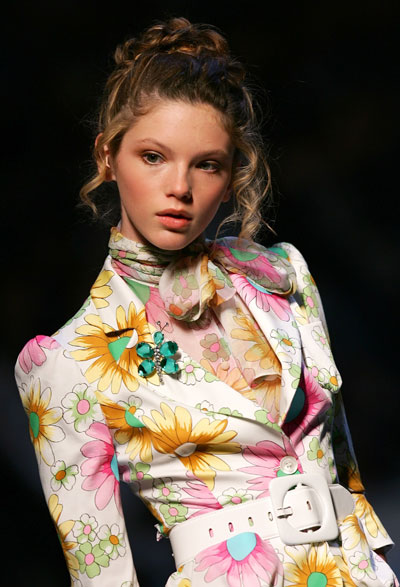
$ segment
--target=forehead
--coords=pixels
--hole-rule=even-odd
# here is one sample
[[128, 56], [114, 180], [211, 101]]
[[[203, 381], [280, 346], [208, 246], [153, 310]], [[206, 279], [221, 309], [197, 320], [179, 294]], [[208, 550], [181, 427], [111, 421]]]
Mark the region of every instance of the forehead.
[[134, 123], [126, 133], [124, 139], [129, 142], [142, 141], [148, 138], [152, 138], [177, 148], [183, 147], [187, 149], [200, 147], [204, 150], [211, 148], [230, 151], [232, 147], [231, 138], [224, 124], [222, 115], [211, 105], [204, 103], [189, 103], [181, 101], [158, 100], [147, 111], [138, 117]]

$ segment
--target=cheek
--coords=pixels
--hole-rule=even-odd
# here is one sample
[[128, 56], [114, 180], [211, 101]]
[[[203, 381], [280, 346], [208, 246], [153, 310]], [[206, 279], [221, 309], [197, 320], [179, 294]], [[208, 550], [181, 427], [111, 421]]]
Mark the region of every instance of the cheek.
[[146, 198], [145, 194], [148, 193], [151, 188], [151, 182], [140, 174], [134, 173], [130, 172], [117, 174], [116, 179], [121, 198], [134, 201], [139, 203]]
[[209, 202], [211, 206], [218, 209], [221, 203], [225, 202], [229, 200], [228, 186], [228, 182], [224, 182], [223, 184], [218, 186], [213, 192], [210, 197]]
[[199, 186], [199, 192], [201, 195], [201, 200], [206, 203], [212, 206], [218, 206], [224, 199], [227, 193], [229, 185], [229, 178], [225, 177], [218, 177], [212, 176], [202, 181]]
[[203, 222], [207, 225], [213, 220], [219, 209], [223, 201], [223, 196], [219, 191], [215, 196], [208, 199], [203, 200], [199, 206], [201, 211], [202, 215]]

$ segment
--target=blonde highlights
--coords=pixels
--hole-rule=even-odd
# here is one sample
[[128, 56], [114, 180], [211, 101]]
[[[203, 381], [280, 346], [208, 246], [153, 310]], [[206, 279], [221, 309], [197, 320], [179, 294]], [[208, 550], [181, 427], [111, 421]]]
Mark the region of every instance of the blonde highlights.
[[98, 119], [98, 134], [93, 153], [98, 172], [82, 187], [80, 194], [82, 203], [89, 205], [95, 214], [99, 213], [96, 201], [96, 189], [110, 179], [110, 171], [106, 158], [106, 149], [112, 158], [117, 155], [123, 137], [138, 117], [146, 113], [155, 102], [163, 100], [185, 101], [192, 104], [203, 103], [210, 104], [219, 112], [235, 147], [235, 161], [232, 179], [235, 207], [233, 214], [224, 220], [221, 226], [227, 222], [234, 221], [241, 224], [240, 236], [247, 239], [253, 238], [263, 222], [261, 213], [262, 205], [271, 191], [270, 170], [266, 160], [260, 128], [260, 122], [255, 109], [255, 102], [250, 89], [246, 83], [246, 74], [242, 65], [231, 56], [227, 42], [221, 34], [208, 25], [194, 24], [183, 18], [174, 18], [164, 23], [158, 23], [145, 30], [140, 37], [128, 40], [116, 49], [114, 57], [116, 66], [107, 81]]

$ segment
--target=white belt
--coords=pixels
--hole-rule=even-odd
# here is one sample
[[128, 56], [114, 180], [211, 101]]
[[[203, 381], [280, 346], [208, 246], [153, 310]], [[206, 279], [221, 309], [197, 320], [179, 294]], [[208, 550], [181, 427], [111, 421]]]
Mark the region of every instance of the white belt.
[[169, 535], [177, 568], [191, 560], [204, 549], [244, 533], [257, 533], [263, 540], [278, 537], [286, 544], [291, 545], [327, 541], [337, 539], [339, 531], [337, 522], [354, 512], [354, 502], [350, 492], [339, 484], [329, 485], [323, 476], [312, 474], [300, 474], [274, 478], [269, 485], [270, 497], [254, 500], [237, 505], [225, 507], [210, 513], [194, 517], [173, 527]]

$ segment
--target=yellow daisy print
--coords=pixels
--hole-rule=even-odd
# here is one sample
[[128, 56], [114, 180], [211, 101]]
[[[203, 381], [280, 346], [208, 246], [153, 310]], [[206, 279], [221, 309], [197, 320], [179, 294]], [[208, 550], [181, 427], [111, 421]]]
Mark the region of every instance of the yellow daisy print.
[[90, 293], [93, 301], [97, 309], [106, 307], [110, 304], [105, 298], [109, 297], [112, 293], [111, 287], [107, 285], [114, 273], [108, 270], [102, 270], [92, 287]]
[[187, 469], [203, 481], [211, 490], [214, 486], [215, 470], [222, 470], [227, 471], [231, 469], [225, 461], [214, 455], [219, 454], [231, 454], [240, 452], [240, 444], [230, 441], [238, 434], [234, 431], [224, 431], [228, 423], [227, 419], [210, 422], [209, 418], [203, 418], [193, 427], [190, 412], [179, 405], [174, 412], [167, 404], [161, 403], [161, 413], [153, 409], [151, 413], [153, 420], [144, 415], [142, 420], [150, 431], [153, 445], [156, 450], [161, 453], [175, 455]]
[[[358, 467], [349, 449], [345, 431], [340, 428], [335, 430], [335, 445], [338, 447], [337, 450], [338, 455], [337, 460], [338, 473], [343, 485], [347, 486], [353, 493], [364, 493], [365, 488], [362, 482]], [[335, 416], [340, 415], [337, 408], [340, 402], [336, 402]]]
[[70, 520], [59, 523], [59, 521], [63, 507], [59, 503], [57, 495], [53, 494], [49, 496], [48, 504], [49, 510], [55, 524], [62, 548], [65, 559], [70, 573], [73, 577], [78, 578], [78, 574], [79, 564], [78, 560], [74, 554], [69, 551], [77, 547], [77, 542], [66, 540], [67, 535], [71, 532], [75, 524], [74, 520]]
[[[131, 301], [126, 315], [122, 306], [118, 306], [116, 313], [117, 329], [113, 329], [108, 325], [103, 323], [98, 315], [91, 314], [85, 317], [86, 324], [77, 328], [76, 333], [82, 335], [71, 341], [70, 345], [82, 348], [70, 353], [73, 358], [79, 361], [84, 361], [92, 359], [96, 359], [84, 373], [90, 384], [98, 380], [98, 390], [105, 391], [111, 384], [111, 391], [115, 394], [119, 392], [122, 380], [130, 391], [135, 391], [138, 387], [138, 366], [142, 360], [136, 353], [136, 345], [140, 342], [148, 342], [152, 343], [152, 339], [147, 322], [144, 308], [137, 313], [135, 305]], [[154, 375], [146, 380], [158, 384], [158, 377]]]
[[344, 549], [349, 550], [353, 549], [361, 542], [360, 548], [368, 551], [368, 546], [365, 535], [360, 525], [358, 517], [354, 514], [349, 514], [340, 524], [340, 529], [343, 547]]
[[363, 494], [355, 494], [356, 504], [355, 513], [363, 522], [368, 532], [375, 538], [377, 537], [379, 532], [385, 537], [387, 537], [387, 533], [385, 529], [371, 506], [368, 501]]
[[50, 466], [54, 464], [55, 459], [51, 443], [61, 441], [65, 438], [65, 434], [61, 427], [55, 425], [62, 417], [62, 411], [60, 407], [49, 408], [52, 395], [51, 390], [49, 387], [41, 391], [41, 383], [39, 378], [35, 385], [32, 378], [28, 391], [25, 387], [19, 390], [24, 408], [29, 420], [29, 427], [30, 437], [39, 460], [43, 459], [46, 464]]
[[236, 328], [232, 330], [231, 335], [234, 338], [255, 343], [245, 353], [244, 358], [250, 362], [259, 362], [261, 368], [274, 373], [281, 373], [281, 366], [278, 358], [270, 345], [259, 328], [257, 328], [255, 323], [251, 317], [246, 315], [238, 308], [237, 314], [234, 318], [235, 322], [242, 328]]
[[252, 386], [251, 393], [248, 397], [252, 399], [269, 413], [272, 421], [276, 422], [279, 418], [279, 414], [281, 391], [281, 375], [271, 375], [263, 378], [255, 379]]
[[224, 298], [220, 297], [217, 290], [223, 289], [225, 286], [224, 280], [218, 278], [216, 271], [208, 266], [209, 259], [208, 255], [203, 255], [200, 265], [200, 277], [201, 295], [201, 299], [204, 303], [209, 299], [213, 305], [217, 306], [224, 302]]
[[338, 555], [335, 555], [334, 558], [342, 576], [344, 587], [356, 587], [356, 585], [352, 579], [350, 574], [348, 565], [347, 565], [342, 556]]
[[129, 399], [127, 404], [126, 402], [114, 403], [99, 392], [95, 393], [100, 404], [109, 428], [116, 430], [114, 437], [119, 444], [127, 444], [126, 453], [132, 461], [139, 453], [141, 461], [148, 463], [152, 461], [152, 454], [150, 433], [138, 417], [140, 411], [139, 407], [141, 400], [132, 396]]
[[309, 319], [305, 308], [299, 298], [297, 301], [300, 302], [300, 305], [296, 304], [295, 311], [294, 311], [296, 322], [301, 325], [303, 325], [309, 323]]
[[[221, 363], [215, 368], [208, 359], [203, 358], [200, 361], [201, 366], [206, 370], [219, 379], [237, 391], [244, 394], [251, 391], [248, 387], [248, 383], [247, 383], [238, 367], [230, 368], [228, 363]], [[224, 367], [228, 364], [228, 368]]]
[[357, 466], [354, 462], [351, 462], [351, 456], [350, 458], [349, 466], [346, 472], [347, 474], [347, 483], [349, 488], [354, 492], [359, 492], [361, 493], [366, 490], [361, 480], [360, 473]]
[[281, 389], [281, 375], [272, 375], [264, 377], [254, 378], [254, 369], [244, 369], [244, 374], [248, 376], [249, 380], [254, 379], [251, 388], [239, 368], [226, 369], [224, 363], [220, 363], [216, 369], [208, 360], [203, 358], [200, 362], [201, 366], [222, 381], [240, 393], [246, 398], [256, 402], [259, 406], [265, 409], [271, 414], [273, 421], [277, 421], [279, 412]]
[[111, 239], [116, 242], [117, 242], [125, 237], [119, 232], [117, 227], [112, 227], [111, 230]]
[[306, 547], [302, 545], [290, 547], [285, 547], [286, 552], [294, 562], [284, 563], [285, 569], [285, 577], [289, 585], [295, 585], [298, 587], [342, 587], [343, 584], [341, 574], [333, 556], [329, 551], [326, 543], [319, 544], [321, 545]]

